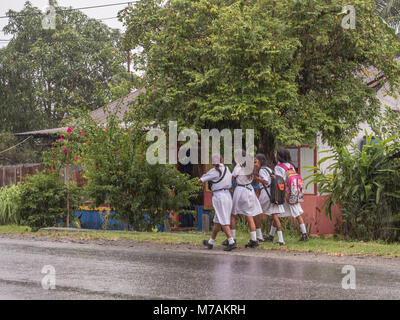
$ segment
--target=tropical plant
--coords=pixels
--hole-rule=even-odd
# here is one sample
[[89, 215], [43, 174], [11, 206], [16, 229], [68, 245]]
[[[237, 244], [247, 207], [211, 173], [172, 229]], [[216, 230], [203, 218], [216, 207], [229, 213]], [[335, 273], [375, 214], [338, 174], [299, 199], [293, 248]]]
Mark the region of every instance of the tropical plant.
[[[342, 214], [342, 230], [349, 238], [368, 240], [375, 239], [400, 240], [400, 160], [392, 157], [395, 152], [393, 143], [394, 137], [386, 139], [378, 138], [378, 142], [372, 135], [367, 135], [366, 142], [361, 151], [355, 144], [349, 148], [338, 146], [329, 151], [331, 155], [325, 157], [318, 161], [318, 166], [310, 168], [310, 172], [315, 172], [306, 178], [311, 183], [317, 183], [319, 194], [329, 194], [325, 207], [326, 214], [332, 219], [332, 207], [339, 204]], [[324, 171], [320, 167], [327, 162], [330, 163]]]
[[382, 18], [389, 26], [395, 30], [396, 34], [399, 32], [400, 22], [400, 1], [398, 0], [376, 0], [376, 10]]
[[0, 225], [11, 224], [19, 224], [20, 220], [19, 202], [19, 198], [21, 193], [21, 185], [17, 185], [7, 186], [0, 188]]

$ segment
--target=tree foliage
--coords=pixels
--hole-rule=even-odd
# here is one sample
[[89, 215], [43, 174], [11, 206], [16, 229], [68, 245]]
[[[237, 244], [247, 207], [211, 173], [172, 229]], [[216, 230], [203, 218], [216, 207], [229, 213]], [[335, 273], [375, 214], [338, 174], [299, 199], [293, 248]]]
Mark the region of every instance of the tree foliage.
[[4, 131], [17, 132], [57, 127], [62, 119], [68, 115], [68, 108], [73, 107], [86, 106], [90, 111], [103, 105], [112, 96], [108, 85], [116, 77], [124, 74], [123, 62], [125, 57], [120, 50], [120, 31], [111, 29], [99, 21], [91, 19], [81, 12], [76, 10], [66, 10], [62, 7], [57, 6], [56, 30], [46, 30], [42, 28], [42, 22], [43, 15], [39, 9], [26, 2], [23, 10], [18, 12], [10, 10], [7, 14], [9, 18], [8, 23], [3, 30], [5, 34], [12, 38], [7, 47], [0, 49], [0, 116], [2, 120], [0, 127]]
[[[197, 128], [255, 128], [268, 153], [276, 144], [287, 145], [297, 145], [307, 142], [313, 144], [318, 133], [332, 145], [349, 141], [358, 130], [359, 123], [368, 119], [378, 110], [379, 104], [375, 93], [362, 79], [366, 69], [372, 66], [383, 72], [392, 90], [399, 84], [399, 66], [393, 59], [399, 51], [399, 44], [393, 31], [374, 12], [376, 3], [371, 0], [322, 2], [318, 0], [274, 1], [191, 0], [148, 0], [136, 2], [135, 7], [128, 7], [120, 15], [127, 28], [124, 44], [126, 48], [140, 48], [134, 56], [135, 65], [144, 72], [143, 84], [147, 92], [141, 96], [133, 116], [155, 120], [160, 124], [170, 120], [178, 120], [181, 126], [193, 125]], [[344, 16], [341, 12], [344, 4], [354, 4], [356, 11], [356, 29], [343, 29], [341, 23]]]

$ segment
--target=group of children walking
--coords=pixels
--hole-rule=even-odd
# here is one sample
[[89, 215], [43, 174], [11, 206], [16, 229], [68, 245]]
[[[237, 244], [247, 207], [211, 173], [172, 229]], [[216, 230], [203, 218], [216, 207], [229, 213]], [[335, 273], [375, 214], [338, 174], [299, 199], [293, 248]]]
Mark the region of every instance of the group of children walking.
[[[280, 147], [275, 154], [275, 168], [271, 169], [267, 164], [267, 160], [264, 154], [257, 154], [254, 158], [254, 170], [250, 174], [246, 167], [249, 158], [242, 151], [242, 158], [235, 158], [236, 165], [232, 173], [223, 163], [223, 159], [219, 156], [212, 156], [213, 168], [201, 177], [198, 182], [200, 186], [207, 181], [212, 192], [212, 202], [215, 212], [211, 237], [208, 241], [203, 239], [203, 243], [208, 249], [212, 249], [218, 232], [222, 229], [228, 238], [223, 242], [225, 252], [237, 248], [236, 239], [236, 218], [238, 214], [245, 215], [250, 231], [250, 240], [246, 246], [252, 248], [257, 247], [261, 242], [268, 241], [272, 242], [277, 232], [279, 245], [285, 245], [279, 218], [291, 216], [298, 221], [302, 235], [300, 240], [305, 241], [309, 239], [302, 216], [303, 212], [300, 201], [287, 198], [290, 190], [287, 190], [288, 182], [295, 172], [289, 151]], [[264, 237], [261, 230], [262, 220], [267, 216], [272, 216], [273, 220], [269, 234]], [[279, 201], [274, 193], [277, 181], [281, 181], [285, 188], [286, 198]], [[258, 197], [253, 187], [253, 181], [259, 186], [261, 190]], [[230, 191], [233, 181], [236, 184], [232, 198]]]

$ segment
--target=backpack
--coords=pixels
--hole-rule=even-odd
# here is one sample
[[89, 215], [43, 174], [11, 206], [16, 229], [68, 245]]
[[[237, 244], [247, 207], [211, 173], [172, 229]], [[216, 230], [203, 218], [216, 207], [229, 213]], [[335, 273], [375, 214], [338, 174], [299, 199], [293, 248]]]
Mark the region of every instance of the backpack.
[[295, 204], [300, 203], [304, 201], [304, 182], [300, 175], [301, 174], [296, 173], [296, 172], [292, 165], [288, 167], [283, 164], [278, 164], [278, 167], [279, 166], [285, 170], [286, 174], [286, 191], [285, 189], [286, 197], [286, 201], [290, 204]]
[[221, 182], [224, 177], [226, 173], [227, 169], [226, 165], [223, 173], [220, 178], [216, 181], [215, 182], [209, 181], [208, 182], [208, 187], [211, 192], [213, 190], [211, 189], [213, 184], [216, 183], [214, 184]]
[[263, 187], [265, 190], [270, 199], [270, 202], [277, 205], [282, 205], [285, 201], [285, 186], [284, 179], [280, 176], [275, 174], [271, 169], [266, 167], [262, 167], [261, 169], [265, 169], [267, 171], [271, 178], [270, 189], [270, 193], [267, 186], [263, 184]]

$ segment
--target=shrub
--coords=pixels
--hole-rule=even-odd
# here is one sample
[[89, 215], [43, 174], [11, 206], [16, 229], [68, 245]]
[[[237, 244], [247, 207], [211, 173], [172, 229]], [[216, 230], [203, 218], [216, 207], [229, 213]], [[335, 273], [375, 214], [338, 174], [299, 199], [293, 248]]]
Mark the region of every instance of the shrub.
[[[349, 148], [343, 147], [336, 147], [330, 151], [334, 154], [319, 160], [318, 167], [310, 169], [316, 173], [306, 178], [312, 180], [307, 183], [317, 183], [319, 192], [323, 194], [330, 194], [326, 204], [326, 213], [332, 219], [332, 206], [340, 205], [342, 213], [342, 232], [352, 239], [372, 240], [371, 239], [399, 240], [400, 234], [400, 160], [393, 157], [395, 150], [394, 138], [374, 140], [370, 134], [366, 140], [364, 147], [360, 150], [354, 145]], [[321, 171], [320, 165], [330, 159], [333, 163], [327, 167], [328, 173]]]
[[149, 231], [164, 220], [169, 211], [177, 211], [182, 208], [190, 205], [190, 198], [197, 197], [197, 179], [191, 179], [186, 175], [179, 172], [174, 166], [158, 164], [150, 165], [146, 160], [145, 152], [141, 152], [145, 147], [139, 140], [135, 140], [135, 136], [126, 129], [122, 129], [115, 125], [112, 121], [108, 121], [108, 129], [101, 128], [97, 130], [87, 130], [90, 143], [86, 145], [84, 165], [85, 170], [84, 174], [88, 181], [85, 189], [89, 197], [94, 200], [95, 205], [108, 204], [115, 210], [119, 219], [123, 222], [132, 226], [134, 230], [143, 231]]
[[[21, 223], [30, 226], [34, 232], [40, 228], [56, 226], [63, 222], [66, 216], [67, 210], [67, 189], [62, 178], [56, 172], [39, 173], [28, 177], [21, 186], [20, 201], [19, 207], [20, 213]], [[70, 213], [77, 207], [79, 200], [78, 188], [72, 183], [70, 186]]]
[[14, 186], [0, 188], [0, 224], [4, 225], [7, 224], [19, 224], [20, 218], [19, 204], [19, 200], [21, 189], [21, 185], [12, 185]]

